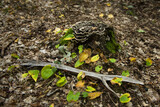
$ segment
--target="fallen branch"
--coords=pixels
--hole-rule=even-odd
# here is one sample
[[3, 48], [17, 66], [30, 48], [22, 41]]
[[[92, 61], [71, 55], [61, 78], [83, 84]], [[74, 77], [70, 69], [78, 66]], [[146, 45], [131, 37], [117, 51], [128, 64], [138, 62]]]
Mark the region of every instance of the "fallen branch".
[[123, 81], [126, 82], [138, 84], [144, 85], [144, 83], [142, 82], [131, 78], [118, 75], [105, 75], [92, 72], [78, 69], [68, 66], [62, 64], [58, 64], [45, 62], [41, 62], [31, 61], [33, 62], [22, 63], [19, 65], [24, 66], [44, 66], [49, 65], [54, 66], [59, 69], [69, 71], [75, 73], [84, 72], [86, 76], [88, 76], [96, 78], [101, 80], [106, 87], [118, 97], [119, 97], [109, 86], [106, 81], [109, 81], [113, 79], [114, 77], [123, 78]]

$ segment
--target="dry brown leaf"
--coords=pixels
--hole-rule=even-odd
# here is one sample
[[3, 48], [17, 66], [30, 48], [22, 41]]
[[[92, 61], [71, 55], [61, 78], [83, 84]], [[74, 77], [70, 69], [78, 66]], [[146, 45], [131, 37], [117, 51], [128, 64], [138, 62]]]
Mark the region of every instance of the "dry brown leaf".
[[114, 70], [112, 68], [107, 68], [109, 69], [106, 71], [110, 72]]
[[97, 85], [97, 83], [91, 82], [88, 83], [91, 85]]
[[91, 55], [91, 49], [89, 47], [88, 49], [84, 49], [84, 52], [88, 53], [89, 58]]
[[85, 83], [85, 81], [81, 81], [83, 80], [79, 81], [78, 81], [76, 85], [77, 88], [83, 88]]
[[79, 56], [79, 61], [81, 62], [85, 61], [88, 57], [89, 56], [88, 53], [84, 52], [82, 52]]
[[105, 57], [103, 53], [100, 53], [100, 56], [105, 63], [108, 63], [108, 61], [106, 57]]
[[91, 98], [89, 99], [94, 99], [100, 96], [103, 92], [92, 92], [94, 93], [90, 93], [87, 95]]
[[90, 57], [86, 59], [85, 62], [85, 63], [89, 64], [91, 61], [91, 57]]

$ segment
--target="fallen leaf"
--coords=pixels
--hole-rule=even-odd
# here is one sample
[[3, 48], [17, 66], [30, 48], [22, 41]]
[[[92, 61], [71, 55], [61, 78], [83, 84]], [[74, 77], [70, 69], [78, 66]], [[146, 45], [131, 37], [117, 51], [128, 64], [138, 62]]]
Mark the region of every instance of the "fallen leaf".
[[106, 57], [105, 57], [103, 53], [100, 53], [100, 56], [105, 63], [108, 63], [108, 61]]
[[74, 94], [74, 92], [72, 91], [70, 91], [67, 96], [67, 101], [69, 102], [73, 101], [77, 101], [78, 100], [80, 96], [80, 92], [78, 92]]
[[45, 32], [50, 33], [52, 29], [49, 29]]
[[113, 58], [109, 58], [109, 60], [111, 63], [115, 63], [116, 61], [117, 60]]
[[124, 76], [128, 77], [130, 75], [128, 69], [127, 71], [123, 71], [122, 74], [122, 76]]
[[84, 49], [84, 52], [88, 53], [89, 58], [91, 55], [91, 49], [89, 47], [88, 49]]
[[106, 3], [106, 4], [109, 8], [111, 5], [110, 3]]
[[23, 75], [22, 73], [22, 78], [24, 78], [28, 76], [28, 73], [24, 73]]
[[98, 97], [103, 93], [101, 92], [92, 92], [94, 93], [90, 93], [87, 95], [91, 98], [89, 99], [94, 99]]
[[107, 68], [109, 69], [106, 71], [110, 72], [114, 70], [112, 68]]
[[85, 83], [85, 81], [81, 81], [83, 80], [79, 81], [78, 81], [76, 85], [77, 88], [83, 88]]
[[153, 62], [151, 62], [153, 61], [149, 58], [146, 59], [146, 64], [147, 66], [151, 66]]
[[85, 63], [89, 64], [91, 61], [91, 57], [90, 57], [86, 59], [85, 62]]
[[99, 55], [96, 55], [91, 58], [91, 62], [95, 62], [99, 60]]
[[14, 58], [15, 58], [19, 59], [20, 57], [16, 54], [14, 53], [10, 55]]
[[59, 88], [60, 87], [64, 86], [67, 82], [65, 75], [64, 77], [61, 77], [57, 82], [56, 84]]
[[85, 61], [88, 57], [89, 56], [88, 53], [84, 52], [82, 52], [79, 56], [79, 61], [81, 62]]
[[132, 57], [129, 58], [130, 62], [135, 62], [136, 60], [136, 58]]
[[86, 91], [90, 92], [95, 91], [97, 90], [91, 86], [87, 86], [87, 87]]
[[98, 15], [100, 16], [98, 17], [103, 18], [104, 16], [104, 14], [102, 13]]
[[55, 28], [54, 32], [53, 30], [54, 34], [58, 34], [58, 33], [62, 32], [60, 28]]
[[113, 78], [110, 82], [113, 84], [119, 84], [117, 85], [121, 86], [123, 78], [120, 78], [117, 77]]
[[82, 92], [82, 94], [84, 98], [88, 97], [88, 92]]
[[74, 66], [76, 68], [84, 64], [84, 62], [79, 62], [81, 61], [77, 60]]
[[48, 107], [54, 107], [54, 103], [53, 103]]
[[58, 17], [60, 18], [64, 17], [64, 14], [62, 14]]
[[95, 71], [98, 72], [104, 67], [100, 65], [99, 65], [95, 67]]
[[17, 43], [19, 40], [19, 38], [18, 38], [13, 42]]
[[115, 17], [111, 14], [109, 14], [108, 17], [110, 19], [114, 18]]
[[138, 32], [140, 33], [144, 33], [145, 31], [141, 29], [139, 29]]
[[85, 76], [85, 73], [81, 71], [81, 72], [78, 73], [77, 78], [78, 80], [82, 80]]
[[131, 98], [129, 93], [126, 93], [120, 96], [120, 102], [122, 103], [126, 103], [130, 102]]

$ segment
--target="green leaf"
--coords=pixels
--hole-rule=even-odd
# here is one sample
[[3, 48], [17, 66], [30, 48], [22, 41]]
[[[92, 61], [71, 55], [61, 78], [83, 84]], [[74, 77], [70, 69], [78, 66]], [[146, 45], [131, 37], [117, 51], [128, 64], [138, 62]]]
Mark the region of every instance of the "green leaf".
[[88, 92], [82, 92], [82, 94], [84, 98], [88, 97]]
[[16, 65], [12, 65], [8, 67], [8, 71], [12, 71], [15, 67], [16, 69]]
[[82, 53], [83, 49], [83, 45], [80, 45], [78, 46], [79, 54]]
[[77, 78], [79, 81], [83, 79], [85, 77], [85, 73], [81, 71], [81, 72], [78, 73]]
[[149, 58], [146, 59], [146, 64], [147, 66], [151, 66], [152, 64], [152, 60]]
[[56, 46], [54, 47], [58, 49], [60, 45], [61, 44], [57, 44], [58, 45], [54, 45]]
[[72, 34], [68, 34], [63, 40], [71, 40], [75, 38], [76, 37]]
[[122, 76], [124, 76], [128, 77], [130, 75], [128, 69], [127, 71], [123, 71], [122, 74]]
[[67, 82], [66, 77], [62, 77], [57, 81], [56, 85], [59, 87], [60, 87], [64, 86]]
[[54, 103], [53, 103], [48, 107], [54, 107]]
[[74, 67], [76, 68], [82, 65], [83, 63], [84, 65], [84, 62], [80, 62], [78, 59], [77, 62], [76, 62]]
[[87, 86], [86, 92], [87, 91], [89, 92], [96, 91], [96, 89], [90, 86]]
[[75, 58], [77, 56], [75, 52], [74, 51], [71, 55], [72, 58]]
[[130, 102], [131, 98], [129, 93], [126, 93], [120, 96], [120, 102], [122, 103], [126, 103]]
[[118, 84], [120, 86], [122, 83], [123, 78], [120, 78], [117, 77], [113, 78], [110, 82], [113, 84]]
[[138, 32], [141, 33], [146, 32], [144, 30], [140, 29], [139, 28]]
[[67, 101], [69, 102], [73, 101], [77, 101], [78, 100], [80, 96], [80, 92], [77, 92], [75, 95], [73, 91], [70, 91], [67, 96]]
[[15, 58], [19, 59], [20, 57], [16, 54], [11, 54], [12, 57]]
[[22, 78], [24, 78], [28, 76], [28, 73], [24, 73], [23, 75], [22, 73]]
[[47, 65], [43, 67], [41, 71], [41, 76], [43, 79], [47, 79], [53, 75], [56, 71], [57, 69], [55, 67], [51, 67], [51, 65]]
[[100, 65], [99, 65], [95, 67], [95, 71], [98, 72], [104, 67]]
[[115, 63], [116, 61], [117, 60], [113, 58], [109, 58], [109, 60], [111, 63]]
[[29, 70], [28, 72], [29, 76], [30, 74], [31, 76], [34, 80], [36, 82], [38, 77], [39, 71], [40, 70]]

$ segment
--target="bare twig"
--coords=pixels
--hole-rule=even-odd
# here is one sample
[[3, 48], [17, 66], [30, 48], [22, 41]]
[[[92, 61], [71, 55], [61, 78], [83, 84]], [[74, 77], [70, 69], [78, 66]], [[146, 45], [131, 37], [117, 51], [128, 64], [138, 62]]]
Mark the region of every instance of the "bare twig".
[[90, 76], [101, 80], [106, 87], [117, 96], [119, 97], [109, 86], [106, 81], [109, 81], [113, 79], [114, 77], [123, 78], [123, 81], [132, 83], [144, 85], [144, 83], [142, 82], [131, 78], [118, 75], [105, 75], [92, 72], [78, 69], [68, 66], [62, 64], [58, 64], [45, 62], [41, 62], [31, 61], [33, 62], [22, 63], [19, 65], [24, 66], [44, 66], [49, 65], [54, 66], [59, 69], [69, 71], [75, 73], [84, 72], [86, 76]]

